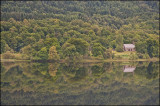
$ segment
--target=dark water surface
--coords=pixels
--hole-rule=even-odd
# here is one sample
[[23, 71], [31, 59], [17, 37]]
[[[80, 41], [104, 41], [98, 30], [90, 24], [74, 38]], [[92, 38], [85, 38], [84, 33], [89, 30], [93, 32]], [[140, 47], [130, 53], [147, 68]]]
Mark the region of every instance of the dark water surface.
[[67, 63], [63, 64], [55, 63], [39, 63], [17, 62], [13, 63], [9, 62], [4, 62], [6, 63], [1, 63], [1, 104], [11, 105], [72, 105], [132, 105], [159, 105], [159, 62], [124, 62], [96, 63], [86, 63], [82, 64], [74, 63]]

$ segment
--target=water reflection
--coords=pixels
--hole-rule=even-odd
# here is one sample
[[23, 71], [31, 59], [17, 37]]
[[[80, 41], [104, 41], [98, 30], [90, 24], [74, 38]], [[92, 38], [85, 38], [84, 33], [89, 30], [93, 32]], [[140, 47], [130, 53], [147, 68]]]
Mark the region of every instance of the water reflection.
[[133, 71], [137, 68], [134, 66], [125, 65], [123, 68], [123, 72], [135, 72]]
[[[104, 105], [102, 104], [111, 105], [123, 104], [127, 105], [132, 104], [142, 105], [149, 104], [153, 105], [159, 104], [159, 66], [158, 62], [131, 62], [127, 63], [121, 62], [96, 63], [87, 63], [83, 64], [77, 63], [65, 63], [61, 64], [57, 63], [44, 63], [17, 62], [13, 63], [1, 63], [1, 104], [12, 104], [21, 105], [25, 104], [30, 105], [69, 105], [74, 104], [74, 105], [78, 104], [93, 105]], [[134, 76], [130, 76], [125, 74], [127, 72], [134, 72]]]

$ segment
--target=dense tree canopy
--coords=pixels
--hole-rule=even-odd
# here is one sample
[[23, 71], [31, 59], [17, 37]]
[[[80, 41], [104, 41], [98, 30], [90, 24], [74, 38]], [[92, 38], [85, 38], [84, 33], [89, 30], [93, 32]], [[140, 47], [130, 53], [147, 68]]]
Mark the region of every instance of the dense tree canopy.
[[[31, 57], [43, 58], [47, 59], [49, 54], [49, 50], [52, 46], [56, 47], [57, 54], [62, 58], [69, 56], [90, 54], [96, 57], [100, 55], [104, 57], [105, 53], [109, 55], [110, 53], [107, 49], [111, 48], [117, 51], [122, 51], [123, 43], [135, 43], [137, 52], [143, 54], [147, 54], [151, 57], [159, 57], [159, 14], [159, 5], [158, 1], [94, 1], [1, 1], [1, 54], [11, 50], [18, 54], [20, 52]], [[31, 52], [23, 52], [30, 48]]]
[[116, 45], [117, 43], [116, 47], [116, 51], [121, 52], [123, 51], [123, 36], [121, 35], [117, 35], [116, 40]]

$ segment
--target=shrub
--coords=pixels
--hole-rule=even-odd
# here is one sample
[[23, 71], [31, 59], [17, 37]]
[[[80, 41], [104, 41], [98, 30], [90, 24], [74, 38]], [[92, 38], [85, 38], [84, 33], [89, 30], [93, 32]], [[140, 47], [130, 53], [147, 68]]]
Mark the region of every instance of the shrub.
[[144, 58], [144, 54], [138, 53], [137, 54], [137, 55], [139, 59], [143, 59]]
[[118, 55], [116, 55], [115, 54], [114, 59], [122, 59], [122, 56]]
[[9, 51], [5, 52], [7, 53], [2, 54], [2, 58], [5, 59], [15, 59], [15, 55], [13, 54]]
[[149, 59], [150, 58], [148, 54], [137, 53], [138, 58], [143, 59]]
[[148, 54], [145, 54], [144, 57], [145, 59], [149, 59], [150, 58]]
[[110, 48], [111, 49], [106, 49], [106, 50], [103, 54], [104, 59], [111, 59], [112, 57], [112, 49]]
[[134, 60], [138, 59], [138, 58], [137, 54], [135, 54], [131, 53], [129, 57], [129, 60]]
[[22, 54], [21, 58], [22, 56], [22, 59], [31, 59], [29, 58], [31, 57], [26, 54]]
[[112, 56], [112, 60], [115, 56], [115, 55], [113, 52]]
[[22, 55], [20, 54], [14, 54], [15, 58], [15, 59], [19, 60], [22, 59]]

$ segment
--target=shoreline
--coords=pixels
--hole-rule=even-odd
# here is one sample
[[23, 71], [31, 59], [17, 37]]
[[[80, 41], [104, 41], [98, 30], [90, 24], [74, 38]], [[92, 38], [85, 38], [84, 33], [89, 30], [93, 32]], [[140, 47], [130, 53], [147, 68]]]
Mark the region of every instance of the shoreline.
[[0, 61], [3, 62], [30, 62], [32, 60], [22, 60], [10, 59], [1, 59]]
[[153, 62], [159, 61], [158, 57], [157, 59], [144, 59], [130, 60], [126, 59], [116, 60], [112, 59], [100, 60], [93, 60], [85, 59], [81, 61], [83, 62], [126, 62], [139, 61], [145, 62], [146, 61], [155, 61]]
[[141, 62], [149, 61], [153, 61], [154, 62], [159, 61], [159, 58], [154, 58], [152, 59], [140, 59], [134, 60], [122, 59], [118, 60], [110, 59], [100, 59], [102, 60], [96, 59], [85, 59], [77, 61], [66, 61], [63, 59], [62, 59], [58, 61], [43, 60], [23, 60], [9, 59], [1, 59], [1, 62], [58, 62], [62, 63], [69, 62], [79, 62], [86, 63], [84, 62], [89, 63], [104, 62], [124, 62], [139, 61], [143, 61]]

